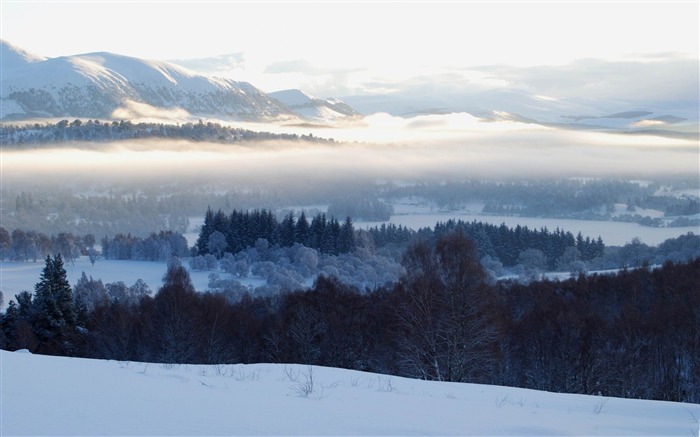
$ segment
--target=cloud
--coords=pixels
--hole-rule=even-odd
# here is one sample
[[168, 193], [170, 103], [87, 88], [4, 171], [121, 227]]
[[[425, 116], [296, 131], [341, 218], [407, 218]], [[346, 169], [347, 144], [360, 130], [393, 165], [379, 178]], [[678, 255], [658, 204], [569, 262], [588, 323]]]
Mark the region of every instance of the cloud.
[[294, 59], [296, 60], [291, 60], [275, 62], [266, 66], [263, 73], [272, 74], [298, 73], [311, 74], [318, 74], [320, 71], [309, 62], [302, 59]]
[[371, 183], [377, 180], [430, 181], [520, 177], [590, 177], [594, 176], [633, 177], [668, 175], [697, 175], [697, 163], [700, 156], [696, 141], [563, 130], [509, 121], [483, 123], [479, 118], [463, 114], [424, 115], [407, 118], [378, 114], [366, 118], [357, 124], [340, 128], [326, 128], [265, 126], [236, 123], [241, 127], [335, 138], [344, 141], [330, 144], [295, 141], [266, 141], [230, 144], [191, 142], [179, 140], [139, 140], [110, 143], [79, 143], [67, 148], [3, 152], [3, 179], [9, 183], [22, 178], [45, 181], [83, 178], [88, 182], [128, 176], [130, 180], [168, 182], [176, 174], [178, 181], [196, 180], [227, 183], [233, 186], [278, 187], [293, 184], [301, 180], [321, 186], [344, 183]]
[[511, 83], [514, 88], [526, 89], [534, 94], [550, 96], [557, 98], [575, 98], [606, 101], [649, 102], [698, 101], [699, 82], [698, 60], [685, 56], [665, 53], [647, 57], [643, 60], [638, 59], [619, 61], [608, 61], [596, 59], [586, 59], [559, 66], [518, 67], [498, 66], [487, 66], [478, 68], [494, 77]]
[[233, 70], [243, 70], [245, 67], [245, 59], [243, 53], [238, 52], [203, 58], [189, 59], [171, 60], [171, 62], [201, 73], [210, 74], [222, 74], [229, 73]]
[[126, 100], [122, 106], [111, 113], [111, 119], [132, 120], [138, 122], [169, 123], [182, 122], [191, 121], [193, 117], [184, 109], [177, 107], [167, 109], [154, 107], [145, 103], [130, 100]]

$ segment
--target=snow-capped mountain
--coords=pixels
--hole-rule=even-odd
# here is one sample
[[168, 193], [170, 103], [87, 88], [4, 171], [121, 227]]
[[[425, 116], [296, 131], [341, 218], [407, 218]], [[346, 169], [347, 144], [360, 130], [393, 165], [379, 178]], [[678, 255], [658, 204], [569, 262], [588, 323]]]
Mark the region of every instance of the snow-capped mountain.
[[156, 109], [182, 109], [194, 116], [212, 116], [233, 119], [255, 120], [286, 116], [295, 117], [293, 111], [248, 83], [202, 75], [182, 67], [167, 62], [145, 60], [103, 52], [51, 58], [43, 58], [29, 53], [2, 40], [1, 47], [3, 77], [1, 86], [2, 102], [1, 119], [11, 119], [33, 117], [70, 117], [109, 118], [114, 111], [132, 102], [148, 105]]
[[321, 99], [312, 97], [297, 89], [290, 89], [269, 93], [269, 96], [279, 101], [297, 113], [310, 120], [315, 121], [334, 121], [342, 119], [361, 117], [359, 113], [342, 101], [337, 99]]

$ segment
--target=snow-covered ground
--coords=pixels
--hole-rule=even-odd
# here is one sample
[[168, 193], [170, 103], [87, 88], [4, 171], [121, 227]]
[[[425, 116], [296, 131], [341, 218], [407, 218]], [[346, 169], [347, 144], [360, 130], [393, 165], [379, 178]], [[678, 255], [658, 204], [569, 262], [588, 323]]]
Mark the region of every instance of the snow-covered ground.
[[580, 232], [584, 235], [596, 240], [599, 235], [607, 246], [621, 246], [630, 242], [636, 237], [646, 244], [655, 246], [670, 238], [674, 238], [691, 232], [700, 234], [700, 229], [696, 226], [674, 227], [663, 227], [659, 228], [644, 226], [636, 223], [592, 220], [583, 220], [493, 215], [474, 212], [473, 208], [469, 210], [446, 212], [431, 211], [428, 206], [411, 206], [401, 208], [402, 214], [392, 215], [389, 221], [381, 222], [355, 222], [355, 227], [361, 229], [378, 226], [383, 223], [401, 225], [414, 229], [429, 227], [433, 228], [437, 222], [445, 222], [451, 219], [468, 222], [475, 221], [498, 225], [505, 223], [508, 227], [525, 226], [531, 229], [539, 229], [546, 226], [551, 232], [558, 227], [575, 235]]
[[700, 405], [552, 393], [506, 387], [424, 381], [331, 368], [269, 364], [212, 366], [204, 365], [165, 365], [55, 357], [0, 351], [1, 383], [0, 435], [382, 435], [662, 435], [697, 436]]

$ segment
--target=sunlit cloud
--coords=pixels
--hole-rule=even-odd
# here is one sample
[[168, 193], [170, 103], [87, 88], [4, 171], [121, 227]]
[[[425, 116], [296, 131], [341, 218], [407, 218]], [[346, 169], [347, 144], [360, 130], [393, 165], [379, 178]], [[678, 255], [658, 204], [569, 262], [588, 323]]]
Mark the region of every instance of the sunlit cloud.
[[119, 120], [136, 120], [140, 122], [166, 123], [183, 122], [192, 120], [192, 116], [185, 109], [179, 108], [171, 108], [167, 109], [154, 107], [145, 103], [131, 100], [125, 100], [122, 107], [117, 109], [111, 114], [111, 118]]

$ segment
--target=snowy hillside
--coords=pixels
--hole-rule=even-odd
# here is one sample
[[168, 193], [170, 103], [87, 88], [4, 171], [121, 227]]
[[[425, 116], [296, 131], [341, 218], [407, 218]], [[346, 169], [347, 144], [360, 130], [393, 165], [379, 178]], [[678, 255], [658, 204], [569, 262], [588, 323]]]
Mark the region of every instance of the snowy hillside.
[[269, 96], [281, 102], [290, 108], [295, 112], [310, 120], [318, 122], [331, 121], [336, 121], [342, 119], [360, 117], [359, 113], [342, 101], [337, 99], [320, 99], [309, 96], [300, 90], [292, 89], [269, 93]]
[[103, 52], [46, 59], [33, 55], [2, 41], [3, 77], [1, 88], [3, 108], [2, 119], [14, 119], [35, 116], [105, 118], [110, 117], [115, 110], [129, 106], [130, 102], [148, 105], [154, 109], [183, 109], [193, 116], [214, 116], [241, 119], [255, 119], [293, 115], [289, 109], [248, 83], [201, 75], [170, 63], [159, 61], [150, 61]]
[[331, 368], [275, 364], [235, 365], [166, 365], [54, 357], [1, 351], [2, 377], [2, 415], [0, 435], [429, 435], [697, 435], [700, 405], [562, 394], [495, 386], [424, 381]]

